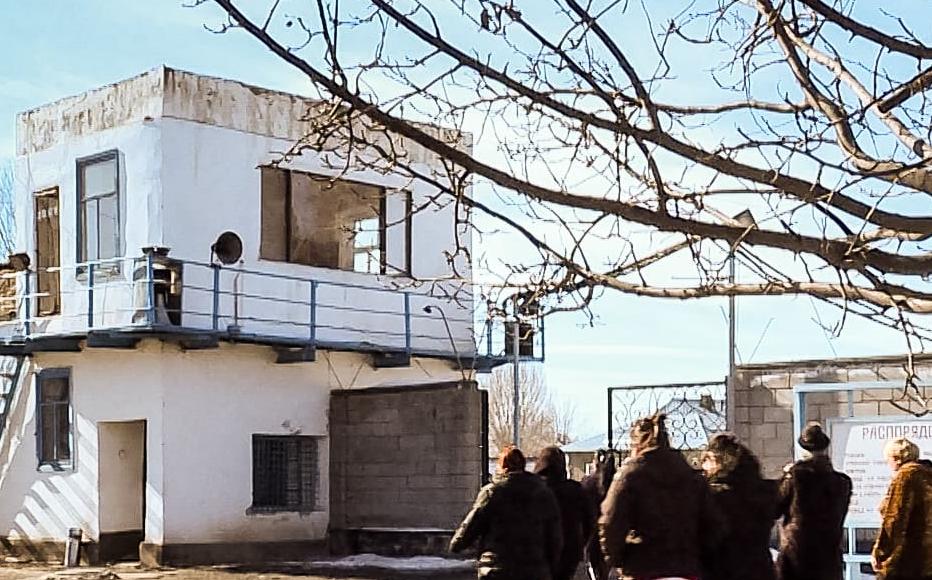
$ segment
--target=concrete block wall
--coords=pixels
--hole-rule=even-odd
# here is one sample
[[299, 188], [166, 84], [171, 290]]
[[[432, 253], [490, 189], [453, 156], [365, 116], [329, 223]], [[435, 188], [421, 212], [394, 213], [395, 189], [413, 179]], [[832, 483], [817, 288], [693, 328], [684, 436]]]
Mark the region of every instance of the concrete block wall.
[[[906, 357], [878, 357], [786, 362], [738, 366], [734, 390], [728, 394], [734, 397], [734, 416], [730, 422], [731, 428], [759, 457], [767, 477], [775, 478], [781, 475], [782, 469], [793, 457], [793, 385], [805, 383], [833, 383], [890, 381], [901, 383], [905, 380]], [[907, 414], [889, 401], [901, 399], [902, 391], [895, 389], [878, 389], [853, 393], [852, 406], [855, 416], [890, 416]], [[807, 420], [825, 422], [830, 418], [848, 415], [848, 395], [844, 393], [820, 393], [806, 395]], [[917, 374], [927, 381], [932, 380], [932, 355], [915, 355], [914, 362]], [[902, 405], [911, 406], [904, 400]]]
[[483, 397], [474, 382], [403, 388], [333, 391], [331, 399], [330, 417], [331, 465], [331, 531], [376, 528], [454, 530], [468, 510], [480, 487], [484, 468], [482, 438]]

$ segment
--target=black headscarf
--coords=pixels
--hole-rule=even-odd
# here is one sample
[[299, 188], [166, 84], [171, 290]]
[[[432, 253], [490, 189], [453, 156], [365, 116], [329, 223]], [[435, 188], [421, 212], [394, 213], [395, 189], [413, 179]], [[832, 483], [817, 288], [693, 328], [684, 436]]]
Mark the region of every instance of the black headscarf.
[[547, 447], [540, 451], [539, 455], [535, 464], [535, 473], [540, 476], [545, 478], [549, 481], [563, 481], [567, 480], [566, 459], [564, 452], [556, 447]]

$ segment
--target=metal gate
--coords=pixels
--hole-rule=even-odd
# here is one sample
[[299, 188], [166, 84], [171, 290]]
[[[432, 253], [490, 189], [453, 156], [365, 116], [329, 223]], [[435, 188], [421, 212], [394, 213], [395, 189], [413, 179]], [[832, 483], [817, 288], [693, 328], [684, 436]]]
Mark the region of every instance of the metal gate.
[[626, 455], [629, 428], [637, 419], [660, 412], [666, 414], [671, 445], [685, 453], [692, 463], [697, 463], [699, 453], [705, 446], [712, 434], [726, 429], [726, 383], [723, 381], [613, 387], [607, 388], [608, 402], [608, 414], [607, 437], [609, 447]]

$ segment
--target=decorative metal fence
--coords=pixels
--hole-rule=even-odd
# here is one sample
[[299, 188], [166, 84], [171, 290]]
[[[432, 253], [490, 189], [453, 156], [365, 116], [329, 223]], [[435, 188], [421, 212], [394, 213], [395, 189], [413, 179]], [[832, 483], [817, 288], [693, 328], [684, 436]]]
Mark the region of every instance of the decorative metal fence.
[[697, 452], [703, 448], [712, 434], [726, 429], [726, 394], [725, 381], [613, 387], [608, 388], [608, 442], [610, 448], [624, 452], [627, 447], [629, 427], [639, 418], [660, 413], [665, 414], [672, 446], [684, 452]]

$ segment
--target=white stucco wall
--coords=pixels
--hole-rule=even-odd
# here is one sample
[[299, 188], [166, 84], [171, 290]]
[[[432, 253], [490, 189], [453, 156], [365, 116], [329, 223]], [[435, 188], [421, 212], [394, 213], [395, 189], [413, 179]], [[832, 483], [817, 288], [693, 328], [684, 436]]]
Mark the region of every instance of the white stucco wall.
[[[17, 236], [17, 250], [28, 252], [35, 259], [35, 193], [53, 187], [59, 188], [62, 316], [34, 320], [34, 333], [55, 333], [84, 330], [87, 324], [86, 315], [88, 300], [86, 279], [79, 279], [75, 269], [78, 253], [78, 219], [77, 160], [111, 150], [119, 150], [123, 249], [127, 257], [140, 257], [142, 247], [161, 241], [161, 133], [158, 120], [136, 122], [106, 130], [79, 135], [32, 154], [17, 156], [14, 166], [14, 208]], [[133, 264], [130, 260], [121, 264], [123, 274], [106, 279], [97, 278], [94, 297], [97, 325], [117, 325], [132, 319], [133, 290], [131, 280]]]
[[[212, 350], [182, 352], [175, 345], [147, 340], [135, 351], [88, 349], [80, 353], [43, 353], [36, 356], [35, 369], [66, 367], [72, 368], [72, 396], [76, 428], [74, 446], [76, 469], [59, 473], [44, 473], [36, 471], [34, 393], [32, 384], [25, 421], [14, 429], [22, 435], [0, 487], [0, 536], [63, 540], [69, 527], [81, 526], [89, 538], [99, 537], [98, 422], [147, 420], [145, 541], [155, 543], [202, 543], [324, 539], [328, 523], [329, 477], [327, 414], [331, 389], [410, 385], [458, 380], [462, 376], [448, 362], [417, 358], [410, 368], [374, 369], [366, 356], [353, 353], [320, 352], [318, 362], [287, 365], [275, 364], [271, 348], [228, 344]], [[299, 434], [321, 436], [318, 497], [319, 511], [308, 514], [291, 513], [255, 514], [249, 512], [252, 496], [251, 435], [256, 434]]]
[[35, 374], [45, 368], [71, 368], [74, 441], [72, 447], [75, 469], [59, 472], [37, 471], [34, 373], [28, 382], [29, 396], [25, 403], [25, 420], [11, 429], [21, 435], [19, 442], [9, 459], [9, 468], [0, 485], [0, 536], [63, 540], [69, 527], [82, 527], [87, 538], [98, 539], [98, 421], [147, 420], [146, 541], [161, 542], [163, 536], [162, 405], [161, 348], [154, 342], [137, 351], [121, 353], [94, 349], [81, 353], [44, 353], [35, 355], [33, 369]]
[[[325, 537], [327, 522], [327, 419], [329, 391], [325, 365], [275, 365], [272, 350], [245, 346], [177, 355], [164, 375], [165, 459], [164, 469], [170, 476], [165, 479], [165, 543], [196, 543], [320, 539]], [[323, 437], [320, 445], [321, 477], [318, 492], [321, 511], [309, 514], [283, 513], [272, 515], [248, 515], [252, 490], [252, 434], [284, 435], [298, 434]]]
[[[450, 351], [449, 339], [439, 315], [426, 316], [422, 309], [430, 303], [444, 307], [459, 351], [470, 354], [474, 348], [471, 298], [466, 294], [461, 304], [426, 297], [452, 295], [459, 284], [446, 282], [433, 286], [412, 287], [409, 278], [378, 276], [259, 259], [261, 194], [260, 167], [276, 160], [293, 144], [288, 141], [189, 121], [165, 118], [162, 123], [163, 169], [163, 243], [172, 249], [172, 256], [207, 262], [210, 257], [210, 246], [221, 232], [235, 231], [244, 242], [243, 269], [320, 281], [318, 292], [318, 340], [340, 342], [393, 342], [395, 346], [404, 346], [404, 300], [401, 292], [376, 291], [401, 287], [411, 292], [413, 347], [437, 351]], [[412, 272], [415, 279], [448, 279], [453, 273], [444, 254], [455, 250], [455, 208], [452, 204], [442, 208], [428, 207], [412, 216]], [[308, 301], [309, 284], [248, 274], [240, 278], [241, 292], [298, 301]], [[396, 176], [364, 171], [344, 173], [345, 178], [393, 189], [405, 189], [411, 192], [414, 207], [421, 207], [437, 192], [431, 187]], [[244, 317], [296, 320], [303, 325], [309, 320], [309, 307], [247, 298], [241, 302]], [[243, 331], [259, 333], [288, 333], [299, 339], [307, 336], [307, 327], [284, 326], [275, 322], [243, 321]], [[340, 171], [326, 166], [311, 152], [281, 165], [291, 169], [325, 175], [339, 175]], [[210, 293], [194, 291], [186, 293], [184, 310], [193, 312], [192, 320], [206, 320], [211, 310]], [[207, 268], [187, 268], [188, 283], [209, 288], [212, 273]], [[404, 254], [404, 236], [394, 235], [387, 240], [389, 255]], [[389, 211], [396, 216], [405, 214], [396, 207], [400, 200], [390, 197]], [[378, 312], [343, 311], [326, 305], [355, 307]], [[232, 290], [232, 273], [224, 273], [221, 285]], [[326, 283], [355, 284], [358, 288], [335, 287]], [[231, 313], [230, 299], [226, 299], [220, 310]], [[225, 315], [222, 328], [233, 321]], [[371, 331], [384, 331], [391, 334], [373, 335]]]
[[[415, 214], [411, 217], [412, 275], [426, 283], [416, 284], [406, 277], [378, 276], [259, 260], [261, 191], [259, 166], [275, 161], [294, 144], [304, 125], [296, 111], [305, 110], [310, 101], [291, 95], [264, 91], [235, 83], [165, 69], [89, 93], [88, 99], [68, 99], [22, 115], [19, 128], [20, 152], [15, 165], [18, 248], [35, 255], [33, 193], [56, 185], [60, 192], [63, 316], [35, 321], [33, 334], [82, 331], [87, 325], [87, 281], [76, 279], [74, 265], [77, 254], [76, 159], [115, 149], [120, 152], [124, 252], [127, 259], [120, 275], [96, 282], [94, 297], [94, 327], [129, 325], [146, 294], [133, 288], [132, 275], [143, 246], [170, 246], [173, 257], [205, 263], [185, 266], [184, 327], [212, 328], [210, 246], [223, 231], [233, 230], [244, 240], [243, 268], [259, 273], [239, 276], [240, 292], [279, 300], [242, 297], [240, 326], [246, 333], [308, 339], [310, 280], [318, 280], [317, 341], [349, 344], [366, 343], [397, 348], [405, 347], [404, 291], [411, 292], [412, 346], [416, 351], [451, 352], [451, 341], [439, 313], [425, 314], [425, 305], [441, 306], [447, 317], [457, 352], [468, 356], [474, 349], [470, 264], [465, 253], [455, 253], [457, 245], [471, 249], [470, 228], [456, 219], [456, 206], [449, 200], [427, 203], [436, 192], [423, 183], [372, 171], [348, 172], [345, 177], [386, 187], [411, 191]], [[285, 162], [284, 167], [325, 175], [338, 175], [341, 171], [327, 166], [312, 152]], [[392, 262], [399, 262], [405, 250], [400, 228], [389, 228], [386, 250]], [[220, 299], [220, 331], [232, 324], [233, 301], [229, 294]], [[388, 217], [391, 222], [403, 216], [404, 208], [399, 196], [389, 196]], [[415, 145], [410, 147], [410, 156], [424, 167], [434, 158]], [[232, 294], [234, 274], [226, 269], [221, 276], [221, 290]], [[299, 280], [273, 279], [261, 273], [291, 276]], [[96, 119], [97, 127], [81, 125], [81, 119]], [[114, 107], [112, 115], [100, 115], [100, 107]], [[455, 254], [455, 272], [447, 260]], [[461, 281], [446, 281], [455, 273]]]
[[[329, 519], [329, 447], [327, 419], [331, 389], [408, 385], [458, 380], [461, 375], [446, 362], [418, 359], [410, 368], [373, 369], [365, 356], [352, 353], [321, 352], [316, 363], [291, 365], [275, 364], [271, 349], [241, 345], [177, 355], [164, 375], [165, 459], [165, 543], [197, 543], [324, 539]], [[317, 499], [319, 511], [312, 513], [249, 513], [252, 495], [251, 438], [253, 434], [282, 435], [297, 434], [321, 437], [318, 460], [320, 471]]]
[[[408, 368], [374, 369], [367, 354], [319, 350], [317, 363], [276, 366], [271, 348], [224, 344], [213, 350], [183, 352], [173, 345], [147, 339], [135, 350], [86, 349], [79, 353], [36, 353], [33, 368], [72, 368], [75, 469], [55, 474], [36, 471], [34, 381], [30, 379], [21, 419], [4, 437], [12, 437], [13, 452], [0, 461], [0, 536], [63, 540], [69, 527], [80, 526], [92, 540], [99, 535], [98, 422], [146, 420], [145, 541], [189, 543], [323, 538], [327, 524], [327, 411], [331, 389], [410, 385], [463, 379], [451, 362], [416, 357]], [[60, 199], [62, 315], [33, 321], [34, 334], [79, 332], [87, 328], [87, 282], [77, 275], [77, 159], [115, 149], [120, 153], [124, 263], [120, 274], [94, 283], [94, 328], [130, 324], [137, 293], [132, 281], [134, 259], [146, 245], [168, 246], [174, 257], [208, 263], [211, 244], [222, 231], [235, 230], [244, 240], [243, 268], [295, 279], [240, 274], [240, 292], [301, 302], [309, 298], [309, 280], [319, 281], [318, 341], [404, 346], [404, 289], [411, 292], [414, 350], [451, 351], [446, 329], [439, 315], [423, 313], [424, 305], [440, 305], [446, 313], [459, 355], [470, 355], [474, 349], [472, 300], [468, 293], [456, 292], [457, 303], [449, 300], [458, 284], [444, 281], [415, 286], [406, 278], [382, 277], [259, 260], [261, 186], [258, 169], [303, 136], [307, 99], [161, 68], [136, 78], [31, 111], [20, 117], [14, 177], [18, 250], [35, 254], [33, 193], [58, 186]], [[251, 515], [251, 435], [297, 433], [321, 436], [319, 513]], [[414, 277], [434, 281], [451, 275], [446, 253], [453, 251], [457, 224], [454, 205], [429, 206], [412, 217], [412, 268]], [[311, 311], [305, 303], [272, 303], [248, 296], [241, 301], [243, 316], [273, 321], [241, 321], [242, 331], [305, 338]], [[212, 269], [191, 264], [184, 271], [184, 326], [210, 328]], [[416, 208], [433, 193], [429, 187], [373, 172], [356, 172], [346, 177], [412, 192]], [[286, 163], [292, 169], [333, 175], [312, 153]], [[232, 297], [221, 299], [221, 331], [231, 322]], [[430, 127], [431, 133], [468, 148], [468, 138]], [[413, 162], [432, 163], [432, 154], [408, 143]], [[394, 257], [403, 251], [400, 237], [390, 233], [387, 252]], [[226, 268], [221, 275], [222, 290], [231, 290], [234, 274]], [[455, 271], [469, 280], [469, 264], [461, 254]], [[460, 226], [459, 242], [469, 247], [469, 227]], [[389, 219], [399, 216], [400, 208], [392, 199]]]

